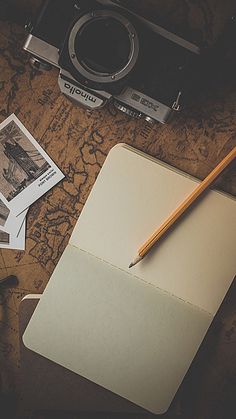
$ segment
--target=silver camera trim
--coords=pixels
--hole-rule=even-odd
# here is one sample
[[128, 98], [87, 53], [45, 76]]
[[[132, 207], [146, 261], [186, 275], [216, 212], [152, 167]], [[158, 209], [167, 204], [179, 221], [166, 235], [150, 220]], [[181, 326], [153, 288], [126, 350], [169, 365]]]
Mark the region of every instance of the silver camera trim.
[[84, 107], [91, 110], [98, 109], [102, 107], [106, 104], [106, 99], [98, 96], [92, 93], [87, 91], [80, 86], [77, 85], [73, 83], [73, 79], [71, 80], [66, 80], [62, 77], [64, 76], [62, 71], [60, 71], [58, 79], [58, 83], [61, 91], [64, 94], [72, 100]]
[[114, 99], [119, 101], [123, 104], [126, 105], [147, 116], [152, 120], [158, 121], [162, 123], [166, 123], [170, 116], [174, 111], [173, 109], [162, 103], [130, 87], [128, 87], [123, 90], [121, 94], [114, 96]]
[[[59, 52], [57, 47], [51, 45], [34, 35], [29, 34], [26, 40], [23, 48], [33, 56], [55, 66], [60, 69], [59, 82], [60, 90], [68, 97], [76, 102], [90, 110], [102, 107], [108, 102], [115, 101], [120, 104], [119, 109], [131, 115], [131, 112], [135, 112], [141, 117], [151, 122], [155, 121], [165, 123], [170, 119], [171, 115], [179, 109], [179, 99], [182, 92], [178, 92], [177, 96], [171, 108], [168, 106], [146, 95], [140, 91], [127, 87], [117, 96], [113, 96], [104, 90], [100, 90], [91, 89], [87, 91], [85, 86], [79, 83], [71, 74], [60, 68], [58, 61], [59, 57]], [[201, 50], [197, 46], [170, 32], [156, 24], [141, 17], [134, 13], [130, 10], [117, 4], [119, 1], [103, 0], [96, 0], [105, 7], [114, 6], [120, 12], [129, 10], [129, 12], [156, 33], [174, 43], [179, 45], [195, 54], [199, 54]], [[137, 59], [139, 47], [138, 37], [136, 32], [132, 25], [128, 22], [132, 32], [136, 35], [133, 39], [138, 45], [134, 52], [137, 54], [134, 66]], [[127, 19], [113, 10], [112, 13], [121, 16], [123, 22]], [[91, 72], [88, 77], [91, 79]], [[104, 89], [106, 85], [104, 82]], [[89, 16], [92, 17], [90, 12]]]
[[[68, 44], [68, 48], [71, 61], [74, 66], [79, 72], [83, 76], [88, 79], [95, 82], [102, 83], [110, 83], [119, 80], [127, 75], [132, 69], [136, 63], [138, 57], [139, 49], [139, 45], [138, 36], [136, 31], [134, 27], [128, 19], [116, 12], [108, 10], [97, 10], [86, 14], [79, 18], [73, 27], [69, 36]], [[131, 49], [129, 59], [126, 65], [120, 71], [109, 74], [97, 72], [91, 69], [86, 69], [79, 61], [77, 57], [74, 45], [76, 36], [77, 34], [84, 24], [95, 18], [99, 18], [102, 17], [112, 17], [117, 20], [124, 25], [127, 30], [129, 34]]]
[[56, 68], [60, 68], [58, 62], [59, 55], [58, 50], [55, 46], [51, 45], [39, 38], [31, 34], [29, 34], [27, 38], [23, 47], [23, 49], [29, 53], [34, 57], [36, 57], [51, 64], [52, 65], [58, 67]]

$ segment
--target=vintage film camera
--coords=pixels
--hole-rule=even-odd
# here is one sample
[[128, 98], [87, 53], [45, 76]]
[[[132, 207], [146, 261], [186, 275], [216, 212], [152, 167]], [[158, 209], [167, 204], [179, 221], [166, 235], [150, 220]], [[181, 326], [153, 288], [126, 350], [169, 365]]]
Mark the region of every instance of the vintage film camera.
[[137, 15], [121, 6], [120, 1], [100, 0], [48, 0], [44, 5], [36, 23], [31, 25], [24, 49], [31, 54], [31, 60], [37, 68], [47, 68], [51, 65], [59, 67], [59, 76], [58, 80], [60, 89], [69, 98], [91, 110], [99, 108], [108, 102], [113, 102], [116, 108], [135, 118], [142, 118], [151, 123], [157, 121], [164, 123], [168, 120], [173, 112], [180, 110], [182, 105], [187, 102], [190, 95], [199, 56], [199, 48], [195, 45]]

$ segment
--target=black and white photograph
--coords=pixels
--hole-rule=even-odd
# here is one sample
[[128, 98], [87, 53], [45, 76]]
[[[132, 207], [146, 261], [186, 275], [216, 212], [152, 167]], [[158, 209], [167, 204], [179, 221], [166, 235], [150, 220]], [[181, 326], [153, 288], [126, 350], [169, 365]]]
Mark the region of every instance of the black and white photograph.
[[4, 225], [5, 226], [0, 226], [0, 230], [4, 232], [6, 232], [17, 237], [26, 218], [26, 216], [28, 209], [26, 209], [20, 214], [18, 216], [14, 215], [12, 211], [10, 211], [9, 215]]
[[6, 205], [5, 205], [1, 199], [0, 200], [0, 225], [2, 228], [5, 224], [8, 218], [10, 212], [9, 207], [8, 209]]
[[6, 244], [8, 245], [10, 241], [10, 237], [9, 233], [5, 232], [1, 230], [0, 231], [0, 245], [2, 244]]
[[2, 248], [9, 249], [13, 249], [24, 250], [25, 248], [25, 230], [26, 224], [25, 219], [22, 223], [19, 231], [13, 231], [7, 232], [0, 229], [0, 249]]
[[64, 176], [63, 174], [20, 121], [13, 113], [4, 121], [0, 125], [0, 192], [1, 190], [0, 198], [13, 214], [17, 216], [61, 180]]
[[36, 148], [32, 144], [25, 134], [13, 120], [0, 130], [0, 151], [1, 155], [0, 166], [0, 177], [1, 191], [5, 198], [10, 201], [35, 180], [48, 170], [51, 166], [49, 164]]
[[12, 213], [9, 209], [3, 202], [0, 198], [0, 231], [9, 233], [10, 235], [11, 233], [16, 236], [17, 236], [25, 219], [27, 213], [27, 209], [17, 216]]

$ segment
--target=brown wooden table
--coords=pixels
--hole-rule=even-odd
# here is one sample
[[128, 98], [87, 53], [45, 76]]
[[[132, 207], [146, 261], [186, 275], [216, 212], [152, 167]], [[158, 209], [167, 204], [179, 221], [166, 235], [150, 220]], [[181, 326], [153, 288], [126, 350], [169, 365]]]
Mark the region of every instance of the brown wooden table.
[[[75, 106], [60, 93], [57, 82], [57, 69], [40, 73], [29, 66], [27, 55], [21, 50], [25, 35], [23, 27], [1, 20], [0, 25], [0, 122], [14, 112], [64, 173], [67, 177], [32, 206], [27, 214], [26, 251], [4, 250], [0, 251], [0, 277], [12, 274], [19, 276], [19, 286], [5, 290], [1, 301], [2, 311], [0, 335], [1, 392], [16, 399], [19, 392], [18, 371], [19, 361], [18, 326], [18, 308], [21, 298], [28, 293], [42, 293], [68, 241], [74, 226], [109, 150], [118, 142], [125, 142], [197, 177], [203, 179], [236, 143], [236, 88], [234, 80], [223, 82], [215, 89], [203, 94], [201, 98], [187, 110], [179, 114], [167, 125], [156, 124], [153, 128], [143, 122], [131, 119], [110, 106], [90, 114]], [[194, 363], [169, 411], [164, 417], [185, 419], [230, 419], [235, 417], [236, 371], [236, 286], [233, 284], [216, 318]], [[178, 1], [155, 1], [141, 2], [126, 0], [130, 5], [148, 16], [155, 16], [162, 11], [162, 22], [173, 26], [184, 34], [191, 30], [192, 40], [213, 43], [222, 29], [225, 21], [233, 10], [234, 1]], [[234, 164], [217, 183], [217, 187], [236, 195], [236, 175]], [[21, 1], [24, 7], [34, 11], [34, 1]]]

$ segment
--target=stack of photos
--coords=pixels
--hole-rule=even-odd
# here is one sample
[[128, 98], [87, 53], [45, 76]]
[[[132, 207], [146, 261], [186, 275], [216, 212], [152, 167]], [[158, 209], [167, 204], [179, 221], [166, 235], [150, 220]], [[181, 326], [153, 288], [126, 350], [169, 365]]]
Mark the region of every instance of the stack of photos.
[[64, 175], [14, 114], [13, 114], [0, 124], [0, 248], [7, 248], [25, 250], [25, 236], [26, 216], [28, 208], [32, 204], [62, 179]]

